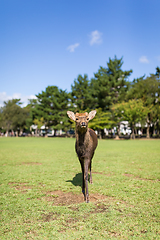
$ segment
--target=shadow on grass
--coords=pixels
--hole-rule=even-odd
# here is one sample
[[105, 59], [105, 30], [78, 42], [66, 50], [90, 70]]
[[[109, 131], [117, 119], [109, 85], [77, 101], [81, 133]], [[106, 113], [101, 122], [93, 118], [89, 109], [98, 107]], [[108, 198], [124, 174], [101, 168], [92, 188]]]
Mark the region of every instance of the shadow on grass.
[[[74, 176], [72, 180], [68, 180], [65, 182], [71, 182], [74, 186], [78, 186], [82, 187], [82, 173], [79, 173], [75, 175], [75, 178]], [[90, 175], [88, 175], [88, 181], [90, 181]]]
[[79, 173], [75, 175], [75, 178], [74, 176], [72, 180], [68, 180], [65, 182], [71, 182], [74, 186], [78, 186], [82, 187], [82, 173]]

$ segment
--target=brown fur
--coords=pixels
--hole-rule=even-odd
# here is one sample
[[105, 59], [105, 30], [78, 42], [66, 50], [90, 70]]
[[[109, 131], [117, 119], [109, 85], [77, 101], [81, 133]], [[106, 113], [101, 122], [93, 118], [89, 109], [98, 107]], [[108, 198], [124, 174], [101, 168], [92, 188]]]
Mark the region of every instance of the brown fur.
[[88, 169], [90, 169], [90, 183], [92, 183], [92, 176], [91, 169], [92, 159], [94, 155], [94, 152], [96, 148], [98, 143], [96, 134], [92, 129], [88, 128], [88, 124], [89, 120], [93, 119], [97, 111], [93, 111], [88, 114], [87, 112], [85, 113], [78, 113], [74, 114], [73, 112], [68, 111], [67, 113], [70, 118], [76, 122], [76, 132], [75, 137], [76, 135], [76, 141], [75, 148], [81, 165], [82, 173], [82, 179], [83, 183], [82, 187], [82, 191], [84, 195], [85, 202], [89, 202], [88, 182]]

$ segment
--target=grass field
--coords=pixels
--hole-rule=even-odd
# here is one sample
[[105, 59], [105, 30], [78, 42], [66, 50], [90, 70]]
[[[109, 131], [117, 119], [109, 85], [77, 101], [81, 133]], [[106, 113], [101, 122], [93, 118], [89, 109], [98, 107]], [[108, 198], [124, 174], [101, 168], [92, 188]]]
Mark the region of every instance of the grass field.
[[89, 185], [90, 203], [83, 202], [83, 197], [81, 191], [81, 180], [82, 176], [79, 162], [74, 151], [75, 139], [61, 138], [0, 138], [0, 188], [1, 194], [0, 198], [1, 206], [0, 212], [1, 218], [0, 239], [98, 239], [160, 239], [160, 144], [160, 140], [99, 140], [99, 144], [93, 160], [93, 185]]

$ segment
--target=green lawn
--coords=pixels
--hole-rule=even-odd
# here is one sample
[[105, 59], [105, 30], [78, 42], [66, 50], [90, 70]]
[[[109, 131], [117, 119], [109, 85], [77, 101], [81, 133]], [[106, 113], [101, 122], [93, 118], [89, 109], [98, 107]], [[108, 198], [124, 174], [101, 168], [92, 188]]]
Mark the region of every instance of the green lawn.
[[0, 214], [1, 220], [0, 235], [0, 239], [98, 239], [160, 239], [160, 144], [160, 140], [100, 140], [93, 161], [93, 185], [89, 184], [90, 204], [83, 202], [83, 197], [81, 191], [81, 168], [74, 149], [75, 139], [61, 138], [0, 138], [0, 201], [1, 205]]

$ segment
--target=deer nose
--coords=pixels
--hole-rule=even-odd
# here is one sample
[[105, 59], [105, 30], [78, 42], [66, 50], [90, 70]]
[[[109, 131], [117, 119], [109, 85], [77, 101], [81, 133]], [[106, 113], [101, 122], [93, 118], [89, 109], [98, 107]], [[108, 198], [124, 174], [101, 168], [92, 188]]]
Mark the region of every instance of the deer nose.
[[86, 124], [87, 123], [83, 122], [82, 121], [81, 126], [86, 126]]

